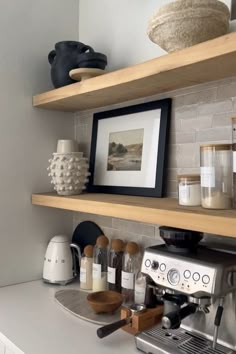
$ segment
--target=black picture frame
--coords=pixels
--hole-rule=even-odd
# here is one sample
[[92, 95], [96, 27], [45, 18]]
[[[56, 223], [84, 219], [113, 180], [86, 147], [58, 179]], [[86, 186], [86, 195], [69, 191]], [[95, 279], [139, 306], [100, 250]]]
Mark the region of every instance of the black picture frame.
[[[161, 100], [139, 104], [117, 109], [96, 113], [93, 115], [93, 122], [91, 146], [90, 161], [90, 170], [91, 174], [88, 186], [88, 192], [97, 193], [104, 193], [139, 196], [154, 197], [158, 197], [160, 198], [165, 196], [166, 188], [166, 172], [168, 153], [168, 144], [171, 115], [171, 110], [172, 100], [169, 98]], [[154, 188], [144, 187], [134, 187], [102, 185], [94, 185], [94, 178], [96, 155], [97, 144], [98, 124], [99, 120], [103, 120], [109, 118], [119, 117], [125, 115], [143, 112], [153, 110], [155, 115], [155, 110], [160, 110], [160, 122], [158, 146], [155, 186]]]

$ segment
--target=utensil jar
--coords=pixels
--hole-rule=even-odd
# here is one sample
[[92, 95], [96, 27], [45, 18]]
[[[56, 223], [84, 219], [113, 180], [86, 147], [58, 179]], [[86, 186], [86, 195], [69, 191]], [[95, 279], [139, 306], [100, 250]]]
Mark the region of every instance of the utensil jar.
[[202, 207], [212, 209], [232, 209], [232, 144], [224, 144], [218, 145], [213, 144], [211, 145], [205, 145], [201, 146], [201, 195]]

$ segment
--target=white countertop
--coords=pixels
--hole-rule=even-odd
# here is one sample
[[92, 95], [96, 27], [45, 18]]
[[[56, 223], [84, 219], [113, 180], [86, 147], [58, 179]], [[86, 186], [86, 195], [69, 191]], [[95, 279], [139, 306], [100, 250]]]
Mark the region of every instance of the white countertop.
[[[117, 354], [124, 353], [126, 354], [141, 353], [135, 348], [134, 337], [121, 330], [119, 330], [106, 338], [100, 340], [96, 334], [98, 326], [80, 319], [63, 309], [54, 299], [54, 293], [65, 287], [55, 286], [45, 284], [41, 281], [34, 281], [32, 282], [0, 288], [0, 332], [26, 354], [83, 354], [87, 353], [92, 354]], [[65, 288], [77, 288], [73, 284]]]

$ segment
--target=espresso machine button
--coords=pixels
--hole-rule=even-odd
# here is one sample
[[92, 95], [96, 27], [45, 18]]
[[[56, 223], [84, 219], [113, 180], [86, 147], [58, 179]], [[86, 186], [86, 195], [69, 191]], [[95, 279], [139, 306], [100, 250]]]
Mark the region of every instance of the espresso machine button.
[[202, 278], [202, 282], [205, 284], [209, 284], [210, 280], [210, 277], [208, 275], [204, 275]]
[[168, 272], [167, 277], [170, 284], [175, 286], [178, 285], [178, 284], [180, 280], [180, 274], [178, 270], [176, 269], [172, 269]]
[[151, 265], [151, 263], [150, 259], [148, 259], [145, 261], [145, 265], [148, 269]]
[[159, 263], [157, 261], [153, 261], [151, 267], [153, 270], [157, 270], [159, 267]]
[[200, 280], [200, 274], [196, 272], [193, 274], [193, 280], [197, 282], [198, 281]]
[[166, 269], [166, 266], [163, 262], [161, 265], [160, 263], [160, 269], [163, 273]]
[[184, 275], [185, 279], [189, 279], [191, 276], [191, 272], [189, 270], [185, 270]]

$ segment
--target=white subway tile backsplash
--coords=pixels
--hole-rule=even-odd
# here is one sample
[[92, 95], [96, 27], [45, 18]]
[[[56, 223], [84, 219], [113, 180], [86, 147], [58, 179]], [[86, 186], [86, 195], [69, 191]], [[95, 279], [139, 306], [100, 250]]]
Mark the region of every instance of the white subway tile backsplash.
[[155, 227], [152, 225], [139, 223], [130, 221], [125, 221], [127, 220], [113, 218], [112, 222], [112, 226], [115, 230], [116, 229], [123, 231], [131, 232], [136, 234], [143, 235], [150, 237], [154, 237], [155, 235]]
[[236, 98], [233, 98], [233, 108], [234, 116], [236, 116]]
[[228, 99], [228, 100], [214, 102], [201, 105], [198, 106], [198, 114], [199, 116], [203, 115], [214, 114], [221, 112], [232, 112], [233, 110], [233, 104], [232, 99]]
[[[170, 135], [167, 178], [167, 193], [169, 197], [177, 197], [177, 175], [188, 173], [200, 173], [200, 145], [204, 143], [231, 143], [231, 117], [236, 115], [236, 77], [173, 91], [168, 94], [162, 94], [116, 105], [112, 107], [103, 107], [94, 111], [95, 112], [107, 110], [139, 103], [151, 101], [168, 97], [173, 97], [172, 112]], [[111, 239], [116, 238], [120, 238], [126, 241], [134, 241], [138, 242], [145, 247], [152, 244], [162, 243], [159, 233], [159, 229], [158, 225], [151, 225], [95, 215], [87, 214], [74, 213], [74, 227], [80, 222], [86, 220], [91, 220], [97, 223], [102, 229], [105, 234]], [[92, 128], [93, 114], [93, 110], [74, 114], [75, 124], [75, 136], [79, 143], [80, 148], [88, 157], [90, 152], [90, 144]]]
[[112, 228], [112, 220], [110, 217], [106, 217], [101, 215], [97, 215], [84, 213], [74, 213], [74, 226], [75, 228], [77, 224], [84, 221], [92, 221], [96, 223], [103, 229], [103, 227], [108, 227]]
[[212, 115], [208, 115], [206, 116], [201, 116], [197, 118], [185, 119], [181, 119], [181, 131], [184, 132], [192, 132], [196, 131], [200, 129], [210, 128], [212, 125]]
[[[213, 115], [212, 120], [212, 127], [221, 127], [221, 128], [226, 126], [230, 126], [232, 125], [232, 121], [231, 119], [234, 115], [233, 113], [229, 112], [227, 113], [220, 113]], [[235, 114], [236, 116], [236, 113]]]
[[217, 88], [215, 87], [208, 89], [194, 92], [189, 94], [189, 93], [185, 95], [179, 96], [176, 99], [178, 103], [178, 106], [184, 106], [196, 104], [206, 103], [213, 102], [216, 100], [217, 96]]
[[185, 119], [196, 118], [198, 115], [198, 106], [196, 103], [195, 105], [185, 106], [187, 107], [182, 106], [174, 111], [172, 111], [172, 116], [176, 119]]
[[236, 82], [232, 82], [232, 83], [219, 86], [217, 89], [217, 99], [225, 99], [233, 97], [236, 97]]
[[195, 131], [191, 131], [189, 132], [174, 132], [170, 134], [170, 143], [173, 144], [179, 144], [190, 143], [194, 143], [196, 140], [196, 133]]
[[224, 129], [221, 128], [223, 127], [210, 128], [212, 129], [199, 130], [196, 134], [196, 138], [197, 142], [203, 142], [208, 143], [209, 141], [213, 142], [214, 141], [218, 141], [220, 142], [224, 140], [228, 140], [230, 142], [232, 134], [232, 130], [231, 126], [224, 126]]
[[147, 247], [156, 245], [160, 244], [164, 243], [160, 241], [162, 240], [157, 240], [153, 238], [154, 239], [147, 238], [149, 237], [142, 236], [140, 244], [143, 249], [147, 248]]

